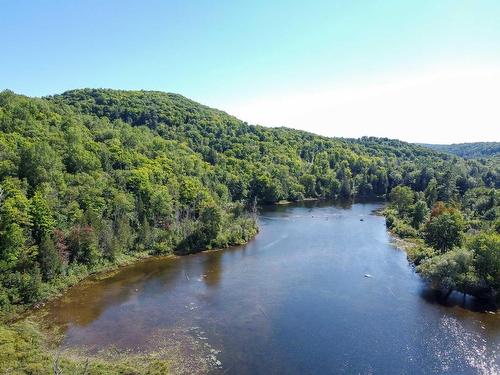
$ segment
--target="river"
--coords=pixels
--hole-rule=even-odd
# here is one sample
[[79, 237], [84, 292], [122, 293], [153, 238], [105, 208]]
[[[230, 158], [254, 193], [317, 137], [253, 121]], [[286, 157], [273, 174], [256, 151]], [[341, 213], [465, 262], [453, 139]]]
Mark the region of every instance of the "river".
[[174, 258], [150, 259], [122, 269], [103, 278], [82, 283], [45, 307], [46, 321], [60, 329], [63, 335], [62, 349], [84, 349], [90, 354], [109, 349], [139, 352], [162, 346], [187, 358], [204, 357], [205, 370], [215, 374], [413, 374], [427, 373], [468, 374], [500, 374], [500, 317], [472, 298], [453, 293], [445, 303], [414, 272], [407, 262], [405, 253], [394, 246], [384, 224], [384, 218], [373, 214], [381, 203], [359, 203], [352, 205], [337, 205], [326, 202], [309, 202], [300, 205], [278, 206], [263, 209], [259, 215], [260, 232], [254, 240], [244, 246]]

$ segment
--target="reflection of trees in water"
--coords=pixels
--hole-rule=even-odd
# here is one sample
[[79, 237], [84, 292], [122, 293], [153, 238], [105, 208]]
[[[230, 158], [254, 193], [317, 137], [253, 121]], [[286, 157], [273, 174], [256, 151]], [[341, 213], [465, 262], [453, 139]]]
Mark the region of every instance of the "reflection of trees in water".
[[204, 279], [206, 285], [212, 287], [217, 286], [220, 282], [222, 276], [223, 268], [222, 263], [223, 251], [218, 251], [208, 255], [204, 257], [203, 266], [203, 272], [205, 276]]
[[496, 310], [494, 301], [479, 299], [469, 295], [454, 291], [451, 293], [428, 287], [423, 287], [420, 294], [427, 303], [436, 304], [447, 307], [453, 307], [457, 306], [472, 312], [481, 312], [494, 311]]
[[222, 262], [222, 258], [225, 252], [231, 251], [230, 249], [226, 249], [223, 251], [217, 251], [209, 252], [187, 256], [186, 258], [181, 259], [183, 271], [187, 280], [194, 281], [203, 282], [210, 287], [214, 287], [218, 285], [221, 279], [223, 270]]
[[466, 316], [473, 313], [483, 313], [480, 319], [481, 324], [485, 326], [488, 332], [500, 332], [500, 321], [498, 318], [497, 313], [491, 313], [497, 310], [493, 302], [479, 299], [472, 296], [467, 295], [465, 299], [463, 294], [458, 292], [453, 292], [449, 295], [445, 292], [427, 287], [423, 287], [420, 293], [420, 295], [427, 303], [441, 306], [445, 309], [450, 310], [445, 313], [455, 316]]
[[65, 333], [70, 325], [87, 326], [100, 317], [102, 313], [113, 306], [119, 305], [131, 300], [147, 289], [149, 293], [147, 284], [159, 278], [161, 279], [161, 289], [151, 288], [157, 292], [163, 291], [180, 276], [181, 268], [176, 266], [178, 262], [171, 259], [151, 259], [120, 270], [111, 276], [100, 280], [90, 280], [69, 290], [63, 297], [50, 303], [46, 307], [47, 314], [46, 319], [50, 324], [60, 327], [61, 333]]
[[[355, 202], [351, 199], [339, 199], [335, 200], [325, 199], [319, 199], [317, 200], [307, 200], [284, 205], [267, 205], [262, 207], [264, 212], [282, 213], [286, 215], [290, 214], [290, 207], [296, 207], [307, 208], [311, 210], [317, 208], [330, 207], [334, 207], [344, 209], [350, 209]], [[374, 199], [365, 199], [359, 198], [356, 203], [370, 203], [377, 202], [380, 200]]]

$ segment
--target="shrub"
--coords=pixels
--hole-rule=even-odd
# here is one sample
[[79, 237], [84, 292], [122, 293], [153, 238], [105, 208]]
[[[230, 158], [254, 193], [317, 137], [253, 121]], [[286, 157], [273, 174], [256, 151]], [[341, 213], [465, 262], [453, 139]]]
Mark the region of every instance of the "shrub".
[[408, 260], [416, 266], [420, 265], [422, 262], [426, 260], [431, 258], [437, 254], [435, 250], [429, 247], [425, 246], [416, 246], [407, 249], [407, 254]]
[[397, 235], [402, 238], [413, 238], [418, 237], [418, 231], [414, 228], [408, 224], [400, 220], [396, 220], [392, 228], [392, 231]]

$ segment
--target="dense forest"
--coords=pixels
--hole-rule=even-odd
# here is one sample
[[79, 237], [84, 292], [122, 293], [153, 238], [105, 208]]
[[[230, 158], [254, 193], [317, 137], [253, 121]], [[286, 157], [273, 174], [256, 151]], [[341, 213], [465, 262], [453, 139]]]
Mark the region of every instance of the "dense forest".
[[422, 145], [428, 147], [437, 151], [454, 154], [464, 158], [478, 158], [487, 157], [500, 156], [500, 142], [476, 142], [472, 143], [463, 143], [447, 145], [437, 144], [424, 144]]
[[500, 275], [499, 220], [499, 164], [496, 158], [469, 160], [399, 141], [379, 138], [343, 139], [323, 137], [302, 131], [249, 125], [223, 112], [196, 103], [179, 95], [159, 92], [83, 89], [43, 98], [31, 98], [4, 91], [0, 96], [0, 304], [4, 312], [16, 306], [35, 303], [89, 273], [138, 254], [180, 254], [244, 243], [257, 232], [255, 212], [258, 204], [300, 200], [307, 198], [326, 199], [391, 196], [391, 208], [386, 212], [388, 227], [399, 236], [415, 239], [421, 245], [409, 256], [423, 276], [439, 286], [480, 295], [494, 295], [498, 292]]

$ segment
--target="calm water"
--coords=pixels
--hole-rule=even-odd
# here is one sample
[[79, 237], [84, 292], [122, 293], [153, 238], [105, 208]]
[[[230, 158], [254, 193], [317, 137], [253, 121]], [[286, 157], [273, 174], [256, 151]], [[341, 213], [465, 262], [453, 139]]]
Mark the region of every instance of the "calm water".
[[254, 241], [242, 247], [172, 259], [149, 260], [121, 270], [110, 277], [78, 286], [47, 307], [47, 320], [65, 331], [64, 348], [85, 348], [90, 352], [112, 347], [135, 351], [154, 350], [157, 345], [170, 346], [187, 357], [203, 356], [212, 373], [239, 374], [413, 374], [418, 373], [499, 374], [500, 315], [486, 312], [470, 297], [463, 301], [462, 295], [452, 295], [446, 304], [440, 303], [408, 265], [404, 253], [393, 246], [384, 225], [384, 219], [371, 213], [380, 205], [373, 203], [343, 207], [320, 203], [300, 206], [276, 207], [264, 210], [260, 217], [261, 231]]

